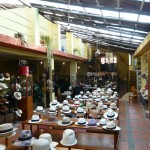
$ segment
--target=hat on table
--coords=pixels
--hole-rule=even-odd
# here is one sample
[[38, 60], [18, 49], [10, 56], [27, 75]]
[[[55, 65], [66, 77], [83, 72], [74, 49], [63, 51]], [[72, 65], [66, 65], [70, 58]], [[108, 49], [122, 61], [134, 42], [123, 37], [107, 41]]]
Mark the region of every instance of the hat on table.
[[41, 138], [39, 139], [38, 139], [34, 142], [32, 146], [32, 150], [51, 150], [50, 144], [48, 140]]
[[63, 136], [61, 141], [59, 142], [63, 145], [68, 146], [72, 146], [76, 144], [77, 142], [76, 135], [75, 137], [75, 132], [74, 131], [70, 129], [66, 129], [63, 133]]
[[36, 138], [32, 137], [31, 131], [29, 130], [21, 130], [20, 133], [19, 138], [15, 141], [13, 143], [14, 145], [19, 146], [31, 146], [36, 140]]
[[27, 121], [30, 123], [34, 123], [41, 122], [43, 120], [39, 118], [39, 115], [32, 115], [32, 116], [31, 120]]
[[52, 141], [52, 137], [51, 134], [47, 133], [44, 133], [40, 135], [39, 138], [40, 139], [45, 139], [49, 141], [50, 146], [51, 150], [55, 150], [54, 146], [55, 147], [59, 144], [56, 142]]

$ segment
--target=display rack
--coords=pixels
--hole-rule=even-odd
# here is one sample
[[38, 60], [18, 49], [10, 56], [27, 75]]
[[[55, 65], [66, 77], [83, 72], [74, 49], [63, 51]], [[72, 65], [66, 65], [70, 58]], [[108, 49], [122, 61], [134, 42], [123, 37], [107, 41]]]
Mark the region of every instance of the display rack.
[[20, 76], [22, 91], [22, 98], [18, 103], [18, 108], [22, 110], [22, 113], [23, 111], [21, 118], [20, 116], [20, 120], [26, 120], [32, 117], [33, 111], [33, 84], [32, 75], [27, 75], [29, 76]]

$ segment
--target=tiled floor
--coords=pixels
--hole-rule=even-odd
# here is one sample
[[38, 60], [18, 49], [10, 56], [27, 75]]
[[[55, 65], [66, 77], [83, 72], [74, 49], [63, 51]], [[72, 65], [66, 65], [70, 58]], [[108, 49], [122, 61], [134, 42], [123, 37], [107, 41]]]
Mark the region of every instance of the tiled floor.
[[[122, 128], [120, 132], [119, 139], [119, 150], [150, 150], [150, 122], [149, 118], [146, 118], [145, 115], [145, 111], [143, 105], [138, 102], [136, 103], [129, 103], [127, 97], [124, 97], [126, 98], [120, 100], [120, 127]], [[0, 144], [4, 143], [4, 139], [0, 139]], [[65, 150], [64, 148], [60, 148], [57, 150]]]
[[145, 117], [145, 113], [144, 106], [140, 103], [139, 102], [135, 103], [129, 103], [128, 100], [120, 100], [120, 125], [122, 129], [120, 132], [119, 145], [119, 150], [150, 150], [150, 119]]

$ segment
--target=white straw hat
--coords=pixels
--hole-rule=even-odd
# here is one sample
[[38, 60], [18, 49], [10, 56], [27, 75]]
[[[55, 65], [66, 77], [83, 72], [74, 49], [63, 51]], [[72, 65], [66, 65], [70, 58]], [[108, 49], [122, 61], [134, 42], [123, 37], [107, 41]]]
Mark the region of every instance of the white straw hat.
[[17, 116], [21, 117], [22, 113], [23, 113], [21, 109], [19, 109], [16, 111], [14, 112], [18, 115]]
[[34, 123], [41, 122], [43, 120], [39, 118], [39, 115], [32, 115], [32, 116], [31, 120], [27, 121], [30, 123]]
[[45, 139], [40, 139], [36, 140], [33, 144], [32, 149], [35, 150], [50, 150], [51, 149], [49, 141]]
[[47, 133], [44, 133], [40, 135], [39, 138], [40, 139], [45, 139], [49, 141], [50, 146], [51, 150], [55, 150], [54, 146], [55, 147], [59, 144], [56, 142], [52, 141], [52, 137], [51, 134]]
[[19, 92], [14, 92], [14, 98], [18, 100], [21, 100], [22, 96], [23, 95]]
[[74, 131], [70, 129], [66, 129], [63, 133], [63, 136], [61, 141], [60, 142], [62, 145], [69, 146], [75, 145], [77, 142], [76, 135], [75, 137], [75, 132]]

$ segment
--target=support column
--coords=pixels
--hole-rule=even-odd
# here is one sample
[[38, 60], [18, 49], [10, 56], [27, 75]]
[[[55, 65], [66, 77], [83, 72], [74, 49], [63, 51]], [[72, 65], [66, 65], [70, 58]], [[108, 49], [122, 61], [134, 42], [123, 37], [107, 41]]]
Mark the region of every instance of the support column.
[[52, 24], [52, 49], [55, 50], [61, 50], [61, 39], [60, 26], [59, 24]]
[[73, 85], [75, 83], [77, 74], [77, 62], [73, 61], [74, 62], [70, 62], [70, 84]]
[[28, 12], [31, 12], [29, 14], [32, 21], [31, 26], [31, 33], [32, 37], [31, 38], [31, 42], [36, 44], [39, 45], [40, 44], [40, 40], [39, 25], [39, 13], [37, 8], [32, 8], [31, 10], [30, 8]]
[[69, 32], [67, 32], [66, 35], [66, 47], [67, 53], [73, 54], [73, 33]]

